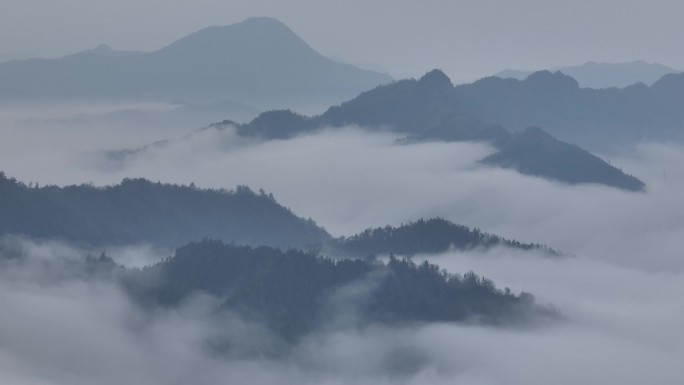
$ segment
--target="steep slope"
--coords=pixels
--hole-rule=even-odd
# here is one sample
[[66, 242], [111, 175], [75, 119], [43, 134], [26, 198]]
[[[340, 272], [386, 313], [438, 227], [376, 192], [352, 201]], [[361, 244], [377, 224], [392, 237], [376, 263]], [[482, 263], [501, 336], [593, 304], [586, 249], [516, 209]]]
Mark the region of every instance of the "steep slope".
[[37, 98], [86, 99], [137, 99], [170, 101], [176, 99], [205, 103], [227, 100], [238, 100], [259, 106], [290, 100], [316, 102], [322, 99], [329, 102], [344, 100], [363, 90], [392, 80], [388, 75], [359, 69], [350, 65], [333, 61], [317, 53], [281, 22], [270, 18], [251, 18], [241, 23], [220, 27], [209, 27], [185, 37], [155, 52], [131, 55], [102, 55], [103, 49], [86, 51], [58, 59], [36, 59], [0, 64], [0, 97], [33, 99]]
[[664, 76], [650, 87], [643, 84], [638, 84], [624, 88], [598, 89], [580, 88], [578, 83], [570, 77], [559, 72], [542, 71], [533, 74], [524, 80], [504, 79], [493, 77], [483, 79], [471, 84], [456, 86], [455, 91], [463, 109], [476, 118], [488, 124], [500, 124], [517, 132], [531, 126], [541, 127], [559, 138], [593, 150], [610, 150], [620, 146], [634, 144], [644, 140], [684, 140], [684, 74], [672, 74]]
[[324, 242], [330, 238], [326, 231], [316, 225], [313, 221], [300, 218], [274, 200], [272, 196], [261, 193], [255, 193], [245, 187], [238, 187], [235, 191], [203, 190], [191, 187], [154, 183], [141, 179], [126, 179], [119, 185], [100, 188], [85, 185], [64, 187], [48, 186], [39, 188], [26, 186], [0, 173], [0, 235], [14, 234], [40, 238], [61, 238], [71, 241], [95, 245], [146, 243], [174, 247], [184, 243], [206, 237], [244, 244], [284, 247], [306, 247]]
[[238, 312], [249, 318], [264, 323], [286, 339], [294, 339], [319, 328], [338, 326], [346, 320], [349, 328], [375, 321], [390, 324], [417, 322], [443, 322], [447, 321], [480, 322], [487, 324], [508, 324], [528, 321], [537, 316], [553, 316], [553, 312], [535, 304], [532, 295], [524, 293], [516, 295], [496, 289], [493, 283], [472, 273], [461, 276], [445, 274], [436, 266], [425, 263], [418, 266], [409, 261], [392, 258], [387, 264], [361, 260], [332, 260], [293, 250], [287, 252], [265, 247], [254, 248], [233, 246], [214, 241], [189, 244], [178, 249], [173, 257], [159, 264], [144, 270], [129, 282], [130, 291], [145, 303], [175, 306], [194, 293], [205, 293], [221, 298], [222, 308]]
[[[548, 135], [545, 140], [536, 140], [535, 136], [523, 135], [514, 137], [500, 125], [483, 123], [471, 116], [487, 116], [486, 110], [477, 110], [478, 105], [491, 106], [495, 105], [488, 101], [491, 91], [486, 85], [464, 96], [461, 87], [454, 88], [448, 77], [441, 71], [433, 70], [418, 80], [410, 79], [378, 87], [330, 109], [321, 115], [312, 117], [303, 116], [290, 111], [271, 111], [263, 114], [251, 122], [238, 127], [238, 132], [245, 136], [256, 136], [266, 139], [282, 139], [332, 126], [356, 125], [373, 130], [386, 130], [403, 134], [408, 141], [434, 140], [447, 141], [477, 141], [486, 142], [501, 150], [508, 149], [504, 156], [511, 162], [527, 166], [515, 168], [522, 173], [544, 177], [570, 183], [600, 183], [633, 191], [638, 190], [635, 179], [585, 151], [555, 151], [568, 145]], [[554, 95], [564, 89], [580, 90], [575, 80], [559, 73], [542, 72], [529, 77], [526, 81], [539, 102], [529, 108], [538, 113], [558, 117], [559, 109], [554, 107]], [[508, 98], [504, 95], [499, 97], [502, 101], [497, 107], [523, 120], [527, 117], [528, 112], [524, 109], [529, 103], [526, 99]], [[496, 83], [494, 88], [499, 89], [498, 82], [519, 83], [515, 80], [492, 78], [481, 81]], [[489, 160], [487, 164], [509, 167], [508, 163]], [[529, 154], [521, 151], [511, 151], [511, 148], [521, 148], [521, 141]], [[562, 168], [572, 164], [572, 178], [569, 171]]]

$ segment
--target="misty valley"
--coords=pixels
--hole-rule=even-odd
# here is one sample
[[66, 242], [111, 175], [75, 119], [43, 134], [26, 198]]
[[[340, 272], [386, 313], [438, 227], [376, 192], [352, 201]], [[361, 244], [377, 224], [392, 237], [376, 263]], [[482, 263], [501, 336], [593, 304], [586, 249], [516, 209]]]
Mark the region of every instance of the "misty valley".
[[204, 28], [153, 51], [115, 50], [106, 45], [55, 58], [22, 57], [0, 61], [0, 332], [0, 383], [17, 384], [632, 384], [681, 384], [684, 353], [682, 294], [684, 290], [684, 168], [684, 73], [654, 62], [594, 63], [535, 71], [507, 70], [470, 82], [455, 82], [440, 68], [404, 78], [322, 55], [281, 21], [268, 17], [253, 17], [235, 24]]

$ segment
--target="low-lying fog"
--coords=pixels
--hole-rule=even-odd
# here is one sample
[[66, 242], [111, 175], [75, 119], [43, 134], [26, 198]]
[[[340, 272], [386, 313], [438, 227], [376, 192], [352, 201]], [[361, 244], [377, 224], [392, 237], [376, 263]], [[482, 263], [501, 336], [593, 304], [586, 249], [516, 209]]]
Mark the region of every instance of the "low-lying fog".
[[[143, 177], [157, 181], [231, 188], [241, 184], [274, 193], [275, 198], [301, 216], [313, 218], [334, 235], [349, 235], [371, 226], [395, 225], [422, 217], [437, 216], [524, 242], [539, 242], [576, 255], [560, 260], [503, 249], [424, 256], [452, 272], [474, 271], [493, 280], [497, 286], [532, 292], [540, 302], [555, 304], [567, 320], [531, 331], [445, 324], [321, 332], [297, 344], [287, 359], [217, 356], [205, 347], [207, 340], [224, 333], [238, 347], [276, 343], [254, 325], [244, 325], [236, 314], [219, 320], [207, 316], [212, 300], [199, 298], [180, 310], [159, 314], [142, 314], [113, 284], [76, 278], [44, 279], [36, 264], [6, 267], [0, 274], [0, 382], [22, 384], [84, 384], [265, 383], [551, 384], [680, 384], [684, 374], [684, 336], [680, 331], [684, 320], [684, 254], [680, 241], [684, 228], [684, 146], [646, 143], [609, 161], [647, 183], [646, 193], [632, 193], [595, 185], [568, 186], [476, 164], [493, 149], [481, 144], [449, 143], [396, 144], [393, 134], [371, 134], [357, 127], [326, 131], [285, 141], [260, 142], [236, 136], [232, 130], [205, 130], [183, 138], [197, 127], [120, 126], [103, 124], [69, 125], [51, 118], [71, 114], [57, 109], [39, 116], [26, 109], [20, 114], [0, 110], [0, 170], [22, 181], [61, 185], [88, 182], [98, 185], [119, 183], [123, 177]], [[160, 257], [154, 250], [109, 250], [111, 257], [137, 267]], [[33, 253], [44, 257], [84, 253], [68, 246], [22, 240]], [[103, 151], [135, 148], [163, 139], [172, 140], [121, 159], [108, 159]]]

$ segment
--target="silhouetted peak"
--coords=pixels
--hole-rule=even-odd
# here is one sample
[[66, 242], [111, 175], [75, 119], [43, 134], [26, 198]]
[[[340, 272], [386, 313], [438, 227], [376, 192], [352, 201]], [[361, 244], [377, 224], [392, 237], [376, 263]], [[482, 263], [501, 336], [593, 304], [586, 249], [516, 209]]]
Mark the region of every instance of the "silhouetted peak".
[[113, 52], [113, 49], [109, 46], [105, 44], [99, 44], [99, 45], [92, 49], [91, 51], [95, 53], [102, 54], [108, 54]]
[[302, 49], [308, 52], [312, 50], [291, 30], [284, 24], [276, 19], [268, 17], [253, 17], [239, 23], [221, 26], [211, 26], [198, 31], [176, 41], [161, 51], [180, 49], [182, 55], [188, 55], [189, 50], [195, 51], [194, 55], [205, 55], [205, 52], [219, 52], [229, 48], [233, 54], [238, 55], [236, 50], [243, 50], [246, 54], [252, 51], [245, 47], [257, 45], [262, 50], [271, 51], [276, 47], [282, 47], [288, 50], [300, 50], [295, 54], [302, 54]]
[[424, 87], [432, 89], [449, 89], [454, 87], [450, 79], [445, 73], [438, 69], [434, 69], [427, 73], [419, 79], [419, 84]]
[[540, 146], [543, 142], [544, 146], [550, 146], [555, 148], [558, 142], [551, 134], [545, 131], [541, 128], [536, 126], [531, 126], [526, 128], [522, 131], [512, 136], [512, 141], [520, 144]]
[[105, 44], [100, 44], [94, 48], [84, 51], [85, 52], [97, 55], [106, 57], [123, 56], [140, 54], [142, 52], [134, 51], [118, 51], [113, 49], [109, 46]]
[[559, 71], [551, 72], [547, 70], [544, 70], [533, 73], [526, 78], [523, 82], [543, 88], [560, 88], [579, 89], [579, 84], [575, 79]]
[[287, 110], [273, 110], [267, 111], [262, 113], [252, 121], [252, 124], [268, 123], [277, 124], [275, 123], [284, 124], [291, 122], [298, 123], [303, 121], [306, 119], [304, 116], [290, 110], [286, 109]]
[[238, 24], [241, 25], [267, 26], [273, 26], [286, 27], [286, 25], [276, 18], [264, 16], [260, 16], [256, 17], [250, 17]]
[[296, 36], [296, 34], [285, 24], [277, 19], [270, 17], [250, 17], [242, 22], [224, 27], [222, 28], [228, 28], [243, 31], [252, 34], [268, 34], [284, 36], [289, 35]]
[[543, 138], [552, 138], [552, 136], [541, 128], [536, 126], [529, 126], [531, 127], [526, 127], [522, 133], [526, 136]]

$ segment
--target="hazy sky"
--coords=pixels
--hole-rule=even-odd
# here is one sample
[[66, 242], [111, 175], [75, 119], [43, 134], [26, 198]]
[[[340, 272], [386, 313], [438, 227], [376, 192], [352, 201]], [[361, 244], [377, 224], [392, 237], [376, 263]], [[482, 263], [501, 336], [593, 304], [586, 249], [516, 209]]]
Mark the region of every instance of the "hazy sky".
[[298, 0], [116, 0], [3, 0], [0, 4], [0, 54], [15, 51], [26, 51], [45, 56], [57, 56], [106, 43], [117, 49], [155, 50], [187, 34], [210, 25], [225, 25], [241, 21], [250, 16], [273, 16], [286, 23], [317, 50], [329, 56], [338, 56], [350, 62], [377, 64], [396, 76], [417, 75], [435, 67], [442, 67], [454, 80], [467, 80], [495, 72], [504, 68], [538, 68], [581, 63], [589, 60], [615, 62], [641, 59], [660, 62], [680, 69], [684, 68], [684, 52], [680, 49], [684, 34], [684, 2], [677, 0], [597, 0], [593, 1], [523, 0], [514, 1], [498, 0], [437, 0], [415, 1], [401, 0], [343, 1]]

